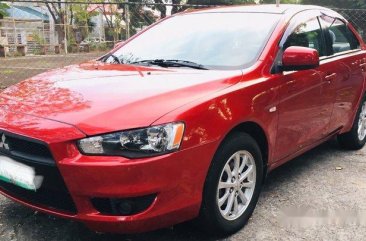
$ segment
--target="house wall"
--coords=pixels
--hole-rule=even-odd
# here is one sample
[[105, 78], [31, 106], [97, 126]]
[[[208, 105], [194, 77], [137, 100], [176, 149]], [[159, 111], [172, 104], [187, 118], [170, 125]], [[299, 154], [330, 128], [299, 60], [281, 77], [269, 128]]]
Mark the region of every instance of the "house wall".
[[9, 19], [0, 20], [0, 31], [1, 33], [0, 44], [8, 46], [8, 53], [16, 53], [16, 46], [23, 45], [27, 46], [26, 54], [31, 54], [37, 52], [41, 46], [41, 42], [37, 41], [37, 37], [36, 36], [44, 42], [44, 44], [50, 44], [51, 33], [49, 24], [44, 23], [41, 21], [13, 21]]

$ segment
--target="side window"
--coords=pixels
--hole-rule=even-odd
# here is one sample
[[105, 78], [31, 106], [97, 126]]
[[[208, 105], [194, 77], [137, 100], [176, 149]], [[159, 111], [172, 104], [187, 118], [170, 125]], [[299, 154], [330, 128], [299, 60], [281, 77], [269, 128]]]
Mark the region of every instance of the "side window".
[[333, 54], [356, 49], [360, 48], [360, 46], [359, 42], [352, 32], [346, 25], [345, 23], [338, 19], [335, 19], [331, 25], [329, 27], [330, 38], [332, 43]]
[[288, 37], [283, 46], [283, 50], [291, 46], [298, 46], [312, 48], [318, 51], [320, 56], [325, 56], [325, 49], [322, 32], [319, 22], [317, 18], [310, 19], [311, 20], [298, 24], [293, 31]]

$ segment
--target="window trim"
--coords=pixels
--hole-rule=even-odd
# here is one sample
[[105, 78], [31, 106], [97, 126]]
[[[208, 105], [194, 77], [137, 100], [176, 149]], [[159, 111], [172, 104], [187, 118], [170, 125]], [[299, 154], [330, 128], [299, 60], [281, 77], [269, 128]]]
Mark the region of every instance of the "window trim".
[[[299, 25], [299, 21], [306, 22], [307, 22], [313, 19], [317, 19], [321, 33], [322, 37], [322, 41], [325, 46], [325, 52], [327, 49], [327, 45], [324, 30], [321, 24], [320, 23], [319, 17], [323, 14], [320, 10], [314, 9], [310, 9], [312, 10], [305, 10], [298, 13], [293, 16], [289, 19], [281, 38], [277, 45], [279, 49], [277, 53], [271, 68], [271, 74], [276, 74], [285, 72], [281, 70], [282, 58], [284, 50], [283, 51], [283, 46], [287, 39], [298, 25]], [[325, 57], [327, 56], [323, 56], [320, 58]]]
[[327, 60], [335, 58], [340, 57], [351, 54], [355, 53], [360, 52], [363, 50], [361, 49], [356, 49], [352, 50], [349, 50], [337, 53], [332, 55], [326, 56], [321, 57], [320, 60], [320, 61]]
[[[283, 50], [283, 46], [286, 40], [292, 32], [297, 25], [294, 27], [294, 21], [298, 21], [298, 19], [303, 19], [303, 21], [308, 21], [314, 18], [317, 18], [319, 23], [322, 34], [326, 52], [327, 56], [321, 56], [319, 59], [321, 64], [327, 60], [331, 60], [335, 58], [357, 53], [363, 51], [361, 42], [356, 33], [349, 27], [349, 23], [341, 16], [332, 15], [320, 10], [306, 10], [301, 12], [300, 12], [293, 16], [289, 19], [285, 29], [280, 40], [277, 45], [279, 49], [277, 53], [271, 68], [271, 74], [275, 74], [284, 73], [280, 68], [282, 63]], [[342, 21], [346, 26], [349, 32], [354, 35], [355, 39], [359, 42], [359, 48], [345, 51], [333, 54], [331, 49], [332, 45], [330, 41], [330, 35], [328, 26], [322, 26], [320, 18], [324, 15]], [[307, 15], [300, 15], [307, 12]], [[311, 11], [313, 14], [308, 13]]]

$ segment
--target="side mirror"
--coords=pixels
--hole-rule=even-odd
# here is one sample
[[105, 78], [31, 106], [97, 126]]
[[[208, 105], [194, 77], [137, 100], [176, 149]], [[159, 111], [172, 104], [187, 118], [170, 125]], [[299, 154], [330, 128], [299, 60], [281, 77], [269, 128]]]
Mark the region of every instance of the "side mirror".
[[317, 50], [310, 48], [305, 47], [291, 46], [286, 49], [283, 54], [282, 61], [282, 70], [285, 71], [291, 71], [302, 70], [313, 69], [319, 66], [319, 54]]

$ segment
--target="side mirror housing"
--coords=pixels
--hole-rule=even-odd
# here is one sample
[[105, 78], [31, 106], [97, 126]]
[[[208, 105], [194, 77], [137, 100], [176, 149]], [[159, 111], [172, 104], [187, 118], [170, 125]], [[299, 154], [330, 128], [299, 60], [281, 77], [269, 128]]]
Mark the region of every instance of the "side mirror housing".
[[304, 70], [317, 68], [319, 65], [319, 54], [317, 50], [310, 48], [305, 47], [291, 46], [286, 49], [283, 54], [282, 61], [282, 70], [285, 71], [289, 71]]

